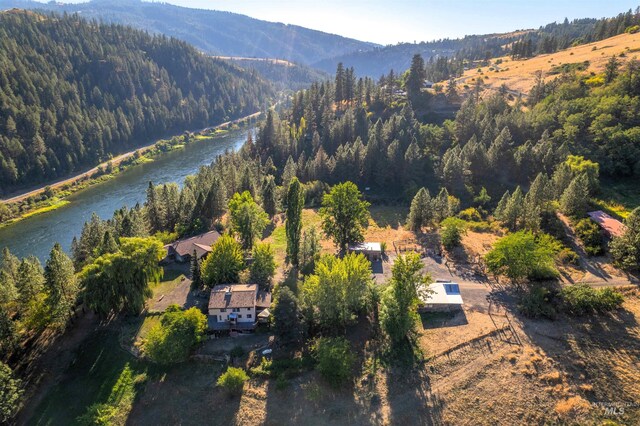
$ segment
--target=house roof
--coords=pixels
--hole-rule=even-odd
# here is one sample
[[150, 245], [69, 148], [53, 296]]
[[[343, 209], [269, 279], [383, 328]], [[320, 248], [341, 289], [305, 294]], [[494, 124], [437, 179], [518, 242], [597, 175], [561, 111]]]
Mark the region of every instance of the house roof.
[[213, 230], [206, 233], [191, 237], [186, 239], [178, 240], [170, 244], [163, 246], [170, 254], [175, 253], [181, 256], [192, 255], [194, 249], [199, 257], [211, 251], [211, 247], [218, 239], [220, 235], [217, 231]]
[[611, 236], [618, 237], [625, 233], [625, 225], [620, 221], [615, 219], [606, 213], [602, 211], [594, 211], [588, 213], [589, 217]]
[[266, 309], [270, 307], [272, 298], [271, 297], [271, 293], [263, 291], [258, 291], [256, 298], [256, 307], [258, 308], [262, 308]]
[[362, 242], [364, 243], [354, 244], [349, 246], [349, 250], [351, 251], [362, 252], [366, 251], [367, 252], [380, 252], [382, 251], [380, 242]]
[[271, 303], [271, 292], [260, 291], [257, 284], [226, 284], [216, 286], [211, 290], [208, 308], [211, 309], [244, 308], [253, 308], [253, 307], [265, 309], [270, 307]]
[[258, 291], [258, 286], [255, 284], [227, 284], [215, 286], [211, 291], [208, 308], [211, 309], [244, 308], [252, 308], [256, 306], [256, 302]]
[[429, 285], [429, 289], [433, 292], [420, 299], [426, 304], [437, 304], [458, 305], [462, 305], [463, 302], [458, 283], [446, 282], [437, 282]]

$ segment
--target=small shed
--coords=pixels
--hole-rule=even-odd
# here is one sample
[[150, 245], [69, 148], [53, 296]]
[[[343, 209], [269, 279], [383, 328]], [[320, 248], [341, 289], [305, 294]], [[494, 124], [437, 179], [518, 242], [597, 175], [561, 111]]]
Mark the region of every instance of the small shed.
[[463, 301], [458, 283], [450, 282], [437, 282], [429, 285], [429, 294], [421, 298], [422, 305], [419, 309], [420, 312], [452, 312], [461, 310], [463, 305]]
[[371, 261], [378, 261], [382, 260], [382, 246], [380, 242], [366, 242], [362, 243], [356, 244], [348, 246], [348, 251], [352, 253], [360, 253], [364, 255]]
[[588, 213], [588, 216], [596, 223], [600, 226], [606, 235], [610, 238], [615, 237], [619, 237], [623, 235], [625, 231], [625, 225], [621, 222], [613, 218], [613, 217], [602, 211], [593, 211]]

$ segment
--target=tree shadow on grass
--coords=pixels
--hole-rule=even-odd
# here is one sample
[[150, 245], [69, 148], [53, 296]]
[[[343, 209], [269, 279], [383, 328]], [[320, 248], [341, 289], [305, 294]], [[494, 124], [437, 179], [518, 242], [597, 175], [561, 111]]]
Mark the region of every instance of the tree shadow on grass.
[[[548, 320], [530, 320], [516, 313], [523, 325], [521, 329], [530, 343], [541, 350], [565, 376], [568, 384], [582, 397], [594, 404], [603, 403], [636, 403], [640, 395], [636, 386], [640, 378], [640, 371], [637, 367], [637, 361], [640, 356], [640, 348], [638, 311], [633, 312], [625, 309], [620, 309], [609, 314], [591, 314], [580, 317], [573, 317], [562, 314], [554, 321]], [[636, 404], [615, 420], [621, 424], [630, 424], [635, 422], [640, 414], [640, 408]], [[604, 408], [595, 407], [591, 414], [598, 416], [605, 414]]]
[[431, 385], [431, 380], [425, 369], [421, 356], [410, 342], [406, 341], [404, 345], [396, 348], [392, 360], [394, 367], [387, 368], [386, 373], [387, 390], [391, 424], [414, 425], [442, 425], [442, 412], [446, 402], [442, 397], [432, 392]]
[[373, 206], [370, 210], [371, 217], [378, 227], [382, 228], [389, 227], [396, 230], [401, 226], [402, 226], [406, 223], [407, 207]]

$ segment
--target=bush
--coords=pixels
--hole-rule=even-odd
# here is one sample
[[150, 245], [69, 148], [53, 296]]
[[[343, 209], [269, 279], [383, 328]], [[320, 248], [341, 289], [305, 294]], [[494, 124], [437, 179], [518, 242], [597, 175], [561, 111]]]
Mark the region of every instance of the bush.
[[527, 317], [534, 318], [544, 317], [550, 319], [554, 319], [556, 316], [556, 311], [554, 307], [554, 294], [548, 289], [542, 286], [534, 286], [522, 297], [518, 306], [519, 310]]
[[460, 245], [462, 238], [466, 231], [466, 223], [462, 220], [458, 218], [450, 217], [441, 222], [442, 231], [441, 232], [442, 244], [447, 250], [451, 250]]
[[479, 211], [475, 208], [471, 207], [461, 211], [458, 215], [459, 218], [463, 220], [468, 221], [480, 222], [482, 219], [482, 217]]
[[170, 364], [185, 361], [194, 347], [202, 341], [207, 327], [207, 323], [206, 316], [198, 309], [194, 307], [183, 312], [177, 305], [171, 305], [163, 315], [161, 319], [161, 324], [154, 326], [149, 332], [145, 340], [143, 351], [151, 360], [160, 364]]
[[602, 313], [612, 311], [620, 307], [624, 300], [623, 295], [611, 288], [595, 289], [585, 284], [577, 284], [563, 288], [561, 292], [564, 309], [571, 315], [579, 316], [596, 312]]
[[227, 371], [220, 376], [217, 381], [217, 385], [225, 389], [228, 394], [232, 396], [241, 394], [243, 390], [244, 384], [249, 378], [245, 371], [242, 368], [228, 367]]
[[564, 248], [557, 254], [558, 261], [565, 265], [571, 264], [572, 265], [577, 265], [578, 263], [579, 258], [576, 252], [568, 248]]
[[640, 31], [640, 26], [638, 25], [632, 25], [634, 26], [630, 26], [625, 29], [625, 33], [632, 34], [634, 34]]
[[352, 375], [352, 368], [355, 361], [355, 356], [351, 350], [349, 342], [342, 336], [337, 338], [321, 338], [317, 340], [313, 346], [313, 350], [318, 363], [317, 369], [326, 381], [327, 380], [333, 387], [338, 387], [348, 382]]
[[596, 256], [603, 253], [603, 239], [599, 226], [590, 219], [581, 219], [575, 226], [575, 231], [577, 235], [582, 242], [585, 248], [585, 251], [591, 256]]

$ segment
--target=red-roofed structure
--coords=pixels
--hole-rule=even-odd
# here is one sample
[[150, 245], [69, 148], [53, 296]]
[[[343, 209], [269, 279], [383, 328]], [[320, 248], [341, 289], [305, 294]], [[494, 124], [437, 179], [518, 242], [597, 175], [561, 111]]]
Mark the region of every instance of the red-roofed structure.
[[588, 213], [588, 216], [596, 223], [601, 227], [608, 237], [618, 237], [625, 233], [625, 225], [620, 221], [615, 219], [606, 213], [602, 211], [594, 211]]

